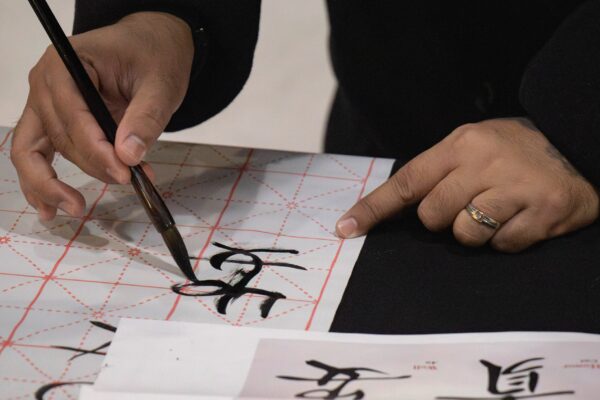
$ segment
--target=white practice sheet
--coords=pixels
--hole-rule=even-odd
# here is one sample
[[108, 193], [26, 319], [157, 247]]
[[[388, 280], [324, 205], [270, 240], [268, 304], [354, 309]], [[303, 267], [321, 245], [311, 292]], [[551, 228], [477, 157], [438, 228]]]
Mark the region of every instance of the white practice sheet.
[[343, 334], [247, 328], [237, 329], [225, 326], [157, 321], [122, 320], [95, 386], [86, 388], [82, 400], [97, 400], [125, 398], [136, 399], [289, 399], [300, 398], [323, 399], [464, 400], [511, 400], [537, 398], [553, 400], [594, 400], [600, 392], [600, 335], [561, 333], [515, 333], [397, 336]]
[[181, 296], [171, 288], [186, 283], [130, 186], [110, 186], [89, 177], [58, 155], [53, 164], [61, 180], [81, 191], [88, 206], [83, 219], [60, 215], [50, 223], [41, 223], [20, 192], [17, 175], [9, 159], [11, 137], [7, 129], [0, 129], [0, 400], [30, 398], [37, 391], [46, 391], [46, 399], [74, 399], [82, 382], [94, 382], [119, 318], [183, 321], [228, 325], [328, 331], [364, 240], [341, 240], [334, 235], [335, 221], [361, 197], [386, 180], [392, 167], [392, 160], [322, 154], [315, 155], [158, 142], [146, 159], [156, 171], [158, 188], [172, 212], [189, 251], [198, 279], [208, 282], [206, 286], [184, 288]]

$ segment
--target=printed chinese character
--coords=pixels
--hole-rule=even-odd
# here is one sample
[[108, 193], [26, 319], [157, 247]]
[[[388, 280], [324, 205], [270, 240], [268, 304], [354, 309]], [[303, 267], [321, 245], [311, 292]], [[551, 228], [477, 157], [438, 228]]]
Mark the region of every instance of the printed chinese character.
[[543, 367], [540, 363], [544, 358], [531, 358], [516, 363], [504, 368], [486, 360], [480, 360], [480, 363], [487, 368], [488, 376], [487, 390], [490, 395], [499, 395], [495, 397], [436, 397], [437, 400], [511, 400], [539, 398], [555, 396], [574, 395], [575, 391], [560, 391], [540, 393], [536, 392], [540, 378], [539, 372]]
[[351, 389], [344, 391], [348, 385], [354, 382], [362, 381], [385, 380], [398, 380], [410, 378], [410, 375], [397, 376], [393, 377], [362, 377], [361, 372], [370, 373], [380, 375], [387, 375], [386, 373], [375, 369], [359, 367], [343, 368], [337, 368], [316, 360], [308, 360], [306, 364], [325, 371], [321, 377], [317, 378], [308, 378], [288, 376], [277, 376], [278, 378], [288, 380], [314, 382], [320, 387], [329, 385], [331, 388], [314, 389], [308, 390], [295, 395], [296, 398], [331, 400], [344, 398], [348, 398], [354, 400], [359, 400], [365, 398], [365, 392], [360, 389], [350, 392]]

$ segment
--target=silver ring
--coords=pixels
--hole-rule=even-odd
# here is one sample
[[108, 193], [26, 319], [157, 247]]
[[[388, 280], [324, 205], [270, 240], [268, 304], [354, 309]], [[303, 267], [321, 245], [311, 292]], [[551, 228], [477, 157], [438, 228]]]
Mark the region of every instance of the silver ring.
[[487, 215], [483, 212], [475, 207], [470, 202], [465, 208], [472, 218], [474, 220], [477, 222], [495, 230], [500, 227], [501, 223]]

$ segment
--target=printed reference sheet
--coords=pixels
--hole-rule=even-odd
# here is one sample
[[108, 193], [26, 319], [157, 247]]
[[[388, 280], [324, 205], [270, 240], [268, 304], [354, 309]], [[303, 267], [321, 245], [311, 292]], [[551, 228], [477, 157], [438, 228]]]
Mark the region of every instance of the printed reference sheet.
[[158, 321], [122, 320], [113, 341], [96, 384], [83, 390], [82, 400], [126, 399], [327, 399], [460, 400], [510, 400], [535, 398], [554, 400], [596, 400], [600, 391], [600, 335], [561, 333], [515, 333], [397, 336], [344, 334], [248, 328], [237, 329], [225, 326]]
[[0, 399], [54, 399], [75, 399], [81, 386], [94, 381], [120, 317], [304, 330], [328, 330], [364, 240], [341, 240], [333, 234], [336, 219], [360, 198], [386, 180], [392, 167], [392, 160], [321, 154], [302, 154], [159, 142], [146, 158], [156, 172], [157, 186], [173, 214], [188, 248], [200, 284], [190, 286], [174, 264], [160, 236], [155, 231], [130, 186], [107, 185], [89, 177], [59, 156], [52, 162], [60, 179], [79, 190], [88, 202], [84, 218], [73, 218], [61, 215], [48, 224], [39, 222], [36, 210], [28, 206], [19, 188], [18, 179], [9, 158], [11, 136], [7, 129], [0, 129]]

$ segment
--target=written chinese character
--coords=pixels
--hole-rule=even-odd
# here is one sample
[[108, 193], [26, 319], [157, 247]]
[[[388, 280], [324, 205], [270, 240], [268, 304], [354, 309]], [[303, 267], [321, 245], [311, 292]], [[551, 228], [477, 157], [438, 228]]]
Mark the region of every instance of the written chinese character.
[[[228, 305], [234, 300], [246, 294], [254, 294], [266, 297], [260, 307], [262, 318], [266, 318], [276, 301], [287, 298], [283, 293], [258, 288], [248, 287], [249, 283], [262, 271], [263, 266], [281, 267], [306, 270], [306, 268], [293, 264], [281, 262], [272, 262], [264, 261], [255, 253], [283, 253], [298, 254], [297, 250], [267, 249], [243, 249], [230, 247], [214, 241], [213, 245], [227, 251], [213, 255], [209, 261], [213, 269], [222, 270], [223, 263], [233, 263], [243, 265], [252, 265], [251, 269], [247, 270], [242, 267], [235, 270], [228, 281], [218, 280], [200, 280], [195, 282], [173, 285], [172, 290], [180, 295], [201, 297], [212, 296], [219, 296], [216, 304], [218, 313], [226, 314]], [[216, 287], [213, 291], [201, 293], [186, 291], [191, 287]], [[245, 256], [250, 260], [231, 259], [235, 256]]]
[[[46, 395], [50, 394], [53, 390], [68, 386], [89, 385], [93, 384], [93, 382], [81, 381], [72, 381], [70, 382], [54, 382], [44, 385], [37, 389], [34, 396], [36, 400], [44, 400]], [[111, 342], [109, 341], [91, 349], [87, 349], [65, 346], [51, 346], [56, 349], [75, 352], [76, 354], [68, 360], [70, 362], [81, 356], [88, 355], [106, 355], [106, 352], [102, 351], [110, 346]], [[114, 326], [98, 321], [89, 321], [93, 326], [115, 333], [116, 329]]]

